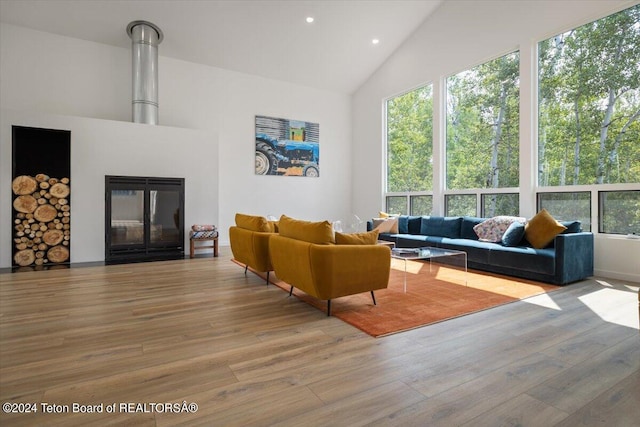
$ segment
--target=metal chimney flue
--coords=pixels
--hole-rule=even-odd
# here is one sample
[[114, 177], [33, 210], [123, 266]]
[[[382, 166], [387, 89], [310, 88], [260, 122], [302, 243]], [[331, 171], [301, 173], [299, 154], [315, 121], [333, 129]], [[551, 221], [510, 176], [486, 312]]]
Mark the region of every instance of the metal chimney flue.
[[163, 33], [157, 26], [149, 22], [137, 20], [128, 24], [126, 31], [132, 41], [132, 60], [133, 80], [132, 117], [134, 123], [158, 124], [158, 45], [163, 41]]

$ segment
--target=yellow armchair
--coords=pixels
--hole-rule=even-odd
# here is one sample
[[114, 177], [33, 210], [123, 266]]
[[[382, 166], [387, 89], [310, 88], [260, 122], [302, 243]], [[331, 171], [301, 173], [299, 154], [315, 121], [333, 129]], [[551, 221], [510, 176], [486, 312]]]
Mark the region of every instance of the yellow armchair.
[[370, 291], [375, 305], [375, 296], [373, 291], [387, 287], [390, 273], [390, 250], [387, 246], [372, 244], [335, 244], [331, 224], [327, 222], [315, 223], [295, 220], [282, 216], [279, 222], [279, 234], [271, 236], [269, 240], [269, 250], [272, 266], [278, 278], [291, 285], [291, 293], [295, 287], [314, 297], [327, 300], [327, 316], [331, 311], [331, 300], [340, 297]]
[[267, 277], [266, 282], [269, 283], [269, 272], [273, 270], [270, 260], [269, 251], [269, 238], [275, 234], [275, 226], [263, 217], [240, 214], [235, 214], [236, 225], [230, 227], [229, 232], [230, 243], [233, 256], [235, 260], [245, 265], [245, 275], [249, 267], [259, 272], [267, 272]]

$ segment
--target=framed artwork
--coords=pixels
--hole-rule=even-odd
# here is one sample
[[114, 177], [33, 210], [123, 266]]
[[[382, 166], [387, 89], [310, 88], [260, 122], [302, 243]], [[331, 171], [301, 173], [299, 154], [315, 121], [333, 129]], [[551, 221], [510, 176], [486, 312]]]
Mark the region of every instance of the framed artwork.
[[302, 121], [262, 116], [255, 116], [255, 175], [273, 175], [319, 177], [319, 124]]

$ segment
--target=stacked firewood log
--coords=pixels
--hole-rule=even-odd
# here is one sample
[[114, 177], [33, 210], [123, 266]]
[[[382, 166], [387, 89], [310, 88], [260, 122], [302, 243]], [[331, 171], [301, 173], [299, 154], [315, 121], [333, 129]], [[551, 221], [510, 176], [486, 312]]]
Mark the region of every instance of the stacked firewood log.
[[14, 257], [15, 264], [20, 266], [41, 265], [49, 263], [61, 263], [69, 260], [70, 228], [70, 206], [69, 202], [70, 186], [70, 180], [66, 177], [59, 179], [50, 177], [45, 174], [38, 174], [34, 177], [26, 175], [17, 176], [12, 182], [14, 215], [14, 226], [13, 241], [15, 246]]

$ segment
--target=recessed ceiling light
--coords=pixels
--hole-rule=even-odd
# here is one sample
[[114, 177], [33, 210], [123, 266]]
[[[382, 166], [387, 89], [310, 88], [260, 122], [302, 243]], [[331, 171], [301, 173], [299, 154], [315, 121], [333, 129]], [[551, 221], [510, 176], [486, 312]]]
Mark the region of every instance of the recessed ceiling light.
[[310, 16], [306, 18], [306, 22], [308, 23], [312, 23], [314, 22], [314, 18]]
[[372, 40], [372, 44], [376, 45], [379, 44], [380, 40], [376, 38], [375, 38], [373, 39]]

